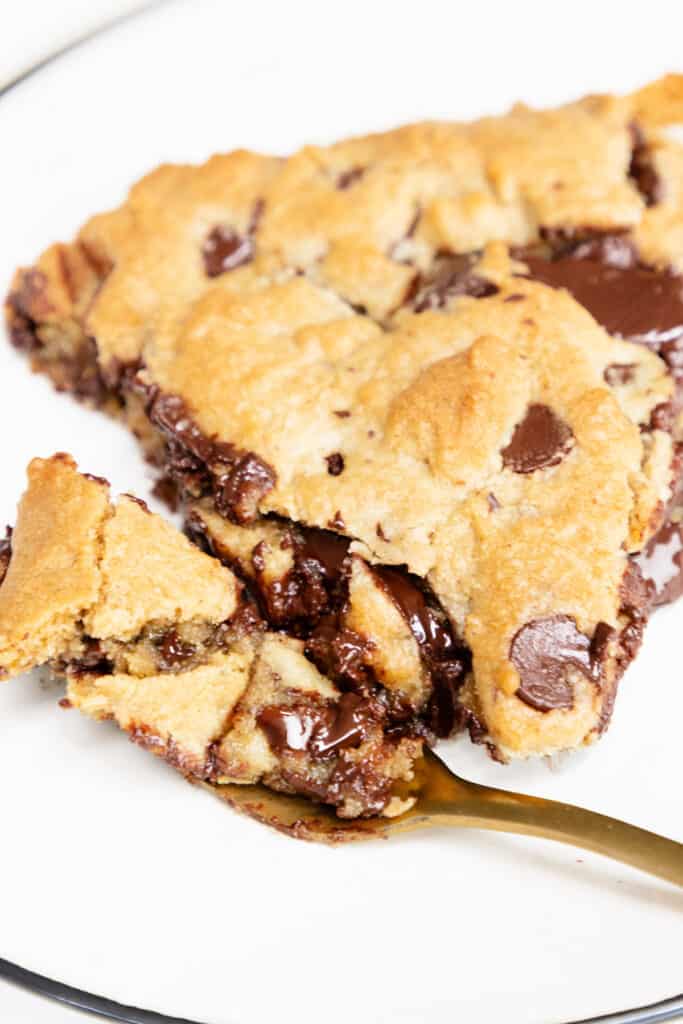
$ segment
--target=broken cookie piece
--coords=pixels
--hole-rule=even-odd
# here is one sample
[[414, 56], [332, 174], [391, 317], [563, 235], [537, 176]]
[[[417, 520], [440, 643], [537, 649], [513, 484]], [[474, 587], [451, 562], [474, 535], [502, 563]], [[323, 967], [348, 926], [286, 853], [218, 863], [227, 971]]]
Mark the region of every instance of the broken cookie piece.
[[407, 807], [394, 793], [395, 783], [409, 780], [423, 744], [419, 721], [395, 717], [379, 691], [369, 695], [342, 691], [305, 657], [302, 641], [267, 633], [248, 593], [230, 570], [195, 546], [135, 498], [124, 495], [113, 505], [105, 480], [80, 474], [68, 455], [30, 463], [28, 488], [20, 503], [14, 533], [0, 551], [6, 571], [0, 585], [0, 672], [7, 678], [44, 663], [67, 681], [67, 702], [95, 719], [113, 719], [137, 743], [157, 754], [192, 779], [265, 784], [288, 793], [300, 793], [335, 807], [341, 817], [398, 813]]

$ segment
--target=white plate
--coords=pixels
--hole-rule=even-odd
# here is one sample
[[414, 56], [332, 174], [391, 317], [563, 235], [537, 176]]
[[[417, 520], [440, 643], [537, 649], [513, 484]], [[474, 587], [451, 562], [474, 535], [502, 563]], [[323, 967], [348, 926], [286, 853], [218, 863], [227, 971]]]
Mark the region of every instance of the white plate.
[[[29, 677], [0, 688], [0, 776], [3, 780], [1, 955], [39, 972], [127, 1003], [217, 1024], [384, 1022], [549, 1024], [614, 1011], [670, 997], [682, 989], [683, 896], [671, 887], [589, 855], [541, 841], [445, 831], [335, 850], [293, 842], [229, 812], [112, 729], [58, 709], [55, 686]], [[326, 140], [423, 116], [466, 117], [503, 108], [518, 97], [546, 105], [592, 89], [628, 89], [677, 65], [683, 12], [669, 4], [628, 5], [451, 4], [281, 4], [252, 0], [250, 4], [172, 3], [142, 14], [49, 65], [0, 99], [2, 154], [0, 277], [4, 287], [16, 262], [29, 261], [51, 240], [69, 237], [89, 214], [121, 200], [128, 183], [163, 159], [194, 160], [240, 144], [284, 153], [306, 140]], [[680, 752], [683, 693], [679, 642], [683, 605], [656, 614], [638, 664], [626, 675], [609, 735], [593, 750], [568, 758], [552, 771], [545, 762], [501, 768], [463, 739], [442, 749], [461, 772], [480, 781], [577, 802], [683, 840]], [[11, 522], [29, 458], [61, 449], [74, 453], [84, 469], [109, 477], [115, 487], [148, 496], [151, 477], [124, 429], [52, 392], [46, 381], [28, 374], [24, 361], [4, 345], [0, 349], [2, 468], [0, 519]]]

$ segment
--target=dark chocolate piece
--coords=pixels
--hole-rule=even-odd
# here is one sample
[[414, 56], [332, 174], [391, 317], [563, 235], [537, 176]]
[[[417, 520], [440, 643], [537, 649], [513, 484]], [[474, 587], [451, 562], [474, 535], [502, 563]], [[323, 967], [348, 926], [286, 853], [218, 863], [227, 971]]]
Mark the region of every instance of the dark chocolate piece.
[[334, 476], [338, 476], [343, 472], [345, 464], [343, 455], [339, 452], [335, 452], [325, 457], [325, 459], [329, 475]]
[[510, 443], [501, 452], [504, 466], [518, 473], [525, 474], [556, 465], [567, 455], [573, 446], [574, 436], [569, 426], [555, 414], [551, 408], [543, 404], [532, 404], [528, 408], [524, 418], [514, 429]]
[[209, 233], [204, 241], [201, 251], [206, 274], [210, 277], [215, 277], [252, 261], [254, 257], [254, 244], [251, 235], [242, 236], [229, 226], [217, 225]]
[[550, 617], [529, 622], [516, 633], [510, 645], [510, 658], [521, 678], [516, 694], [521, 700], [540, 711], [571, 708], [573, 704], [573, 687], [567, 675], [567, 669], [572, 666], [578, 669], [589, 679], [596, 678], [596, 671], [591, 658], [591, 639], [577, 629], [574, 619], [566, 615], [555, 615]]
[[404, 302], [411, 305], [416, 313], [444, 308], [450, 299], [459, 296], [465, 295], [475, 298], [484, 298], [496, 294], [499, 290], [497, 286], [481, 276], [474, 273], [472, 269], [478, 259], [478, 253], [466, 254], [443, 253], [438, 255], [429, 273], [417, 275], [410, 287]]
[[646, 206], [650, 207], [662, 201], [664, 194], [664, 185], [656, 169], [651, 149], [638, 123], [634, 121], [629, 125], [632, 142], [632, 151], [628, 174], [645, 201]]
[[137, 389], [146, 399], [148, 415], [151, 421], [166, 437], [165, 475], [178, 483], [183, 491], [195, 497], [212, 494], [217, 511], [226, 518], [241, 524], [251, 522], [256, 516], [260, 500], [275, 486], [276, 472], [255, 453], [244, 451], [229, 443], [211, 440], [201, 431], [181, 396], [161, 393], [156, 387], [137, 384]]
[[429, 601], [423, 584], [405, 570], [386, 566], [374, 566], [372, 570], [375, 576], [401, 612], [418, 644], [422, 658], [432, 683], [432, 692], [426, 714], [427, 725], [436, 736], [445, 737], [451, 734], [458, 722], [458, 696], [467, 674], [471, 667], [471, 653], [465, 645], [456, 641], [450, 622], [431, 595]]
[[159, 668], [163, 671], [176, 672], [184, 669], [196, 654], [197, 649], [193, 644], [183, 641], [176, 628], [168, 629], [158, 643], [158, 660]]
[[288, 707], [280, 706], [267, 706], [257, 715], [257, 722], [264, 732], [273, 751], [280, 756], [286, 751], [305, 752], [315, 758], [327, 757], [346, 747], [357, 747], [363, 742], [370, 730], [378, 725], [377, 710], [370, 701], [354, 693], [344, 693], [336, 704], [325, 704], [308, 701], [300, 701]]
[[674, 343], [675, 356], [671, 351], [668, 360], [677, 356], [683, 334], [683, 278], [667, 272], [661, 272], [641, 266], [619, 266], [581, 255], [582, 250], [579, 246], [571, 255], [552, 260], [529, 256], [523, 256], [533, 279], [555, 288], [566, 288], [610, 334], [660, 350], [666, 344]]

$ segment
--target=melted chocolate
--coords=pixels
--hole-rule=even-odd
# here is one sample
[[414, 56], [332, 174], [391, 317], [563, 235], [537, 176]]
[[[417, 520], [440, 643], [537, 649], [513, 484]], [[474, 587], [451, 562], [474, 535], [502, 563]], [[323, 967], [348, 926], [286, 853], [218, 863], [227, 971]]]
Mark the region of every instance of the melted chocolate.
[[419, 646], [423, 660], [431, 678], [432, 692], [426, 714], [426, 720], [429, 728], [436, 736], [443, 737], [450, 735], [458, 725], [458, 695], [471, 665], [471, 654], [465, 646], [456, 642], [450, 623], [444, 613], [429, 602], [425, 593], [417, 579], [404, 570], [391, 567], [373, 567], [373, 573], [401, 612]]
[[263, 729], [273, 752], [280, 756], [286, 751], [305, 752], [315, 758], [323, 758], [334, 754], [340, 749], [359, 746], [372, 728], [376, 727], [378, 722], [376, 710], [370, 701], [354, 693], [344, 693], [336, 704], [322, 704], [311, 701], [300, 701], [288, 707], [280, 706], [266, 706], [257, 716], [258, 725]]
[[270, 621], [279, 626], [287, 626], [297, 632], [308, 632], [341, 598], [345, 575], [345, 563], [350, 541], [325, 530], [304, 529], [292, 533], [288, 539], [293, 551], [293, 566], [283, 577], [266, 582], [264, 578], [265, 561], [263, 543], [256, 546], [252, 556], [259, 592], [267, 610]]
[[556, 465], [567, 455], [573, 446], [574, 436], [569, 426], [555, 414], [551, 408], [542, 404], [532, 404], [528, 408], [524, 418], [515, 428], [510, 442], [501, 452], [504, 466], [511, 469], [516, 473], [525, 474]]
[[478, 259], [478, 254], [458, 254], [445, 253], [438, 255], [429, 273], [417, 275], [410, 287], [405, 300], [405, 304], [411, 304], [416, 313], [441, 309], [453, 298], [465, 295], [475, 298], [484, 298], [496, 294], [499, 290], [496, 285], [473, 272], [473, 267]]
[[212, 440], [203, 433], [180, 396], [163, 394], [155, 386], [136, 385], [147, 401], [147, 413], [151, 421], [166, 436], [165, 475], [178, 483], [183, 491], [197, 497], [212, 493], [217, 511], [226, 518], [241, 524], [251, 522], [255, 518], [260, 500], [275, 486], [276, 472], [255, 453], [242, 450], [231, 444]]
[[555, 615], [550, 617], [529, 622], [516, 633], [510, 645], [510, 658], [521, 678], [516, 694], [521, 700], [540, 711], [571, 708], [573, 704], [573, 687], [567, 675], [567, 669], [572, 666], [578, 669], [589, 679], [595, 679], [597, 673], [591, 657], [591, 639], [577, 629], [575, 620], [565, 615]]
[[186, 668], [196, 654], [196, 648], [193, 644], [183, 641], [177, 630], [173, 628], [165, 633], [158, 643], [158, 660], [159, 668], [163, 671], [175, 672]]
[[77, 658], [66, 661], [59, 661], [58, 666], [59, 670], [69, 675], [77, 676], [93, 674], [98, 676], [109, 675], [113, 673], [114, 669], [113, 663], [108, 658], [103, 650], [99, 641], [85, 636], [83, 640], [84, 652]]
[[369, 642], [353, 630], [340, 626], [340, 616], [335, 613], [324, 617], [312, 631], [305, 644], [305, 654], [324, 674], [336, 680], [339, 684], [353, 689], [361, 693], [372, 692], [373, 682], [366, 663], [371, 646]]

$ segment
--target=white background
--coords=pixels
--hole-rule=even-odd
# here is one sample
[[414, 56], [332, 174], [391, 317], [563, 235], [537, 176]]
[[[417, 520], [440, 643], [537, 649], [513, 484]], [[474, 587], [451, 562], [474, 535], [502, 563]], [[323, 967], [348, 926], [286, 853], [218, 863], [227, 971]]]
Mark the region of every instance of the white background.
[[[531, 1022], [567, 1019], [566, 1006], [587, 1005], [583, 1016], [672, 995], [683, 987], [671, 966], [680, 944], [683, 905], [666, 887], [572, 850], [502, 837], [422, 836], [377, 848], [332, 852], [297, 845], [222, 812], [116, 734], [71, 714], [57, 719], [51, 692], [11, 685], [2, 690], [0, 766], [30, 761], [31, 782], [8, 771], [4, 782], [36, 802], [26, 810], [26, 846], [7, 836], [2, 849], [4, 895], [0, 904], [0, 946], [28, 965], [120, 998], [148, 992], [142, 1003], [182, 1015], [210, 1018], [187, 996], [193, 985], [224, 988], [225, 1016], [242, 999], [234, 1024], [247, 1020], [249, 1004], [214, 943], [204, 949], [197, 902], [212, 900], [223, 909], [228, 956], [247, 973], [263, 955], [268, 965], [253, 999], [283, 1000], [278, 1018], [287, 1024], [298, 1016], [286, 1005], [299, 971], [288, 966], [292, 942], [310, 943], [309, 921], [320, 924], [315, 947], [336, 950], [336, 968], [320, 1015], [337, 1021], [353, 986], [371, 984], [373, 914], [384, 915], [384, 939], [394, 958], [380, 983], [409, 988], [399, 1021], [485, 1021], [487, 1004], [507, 991], [518, 1022], [525, 1000]], [[487, 3], [284, 3], [177, 0], [156, 34], [145, 14], [135, 31], [112, 34], [97, 49], [25, 83], [0, 103], [3, 147], [11, 144], [12, 188], [2, 195], [1, 288], [14, 262], [29, 260], [50, 240], [69, 236], [88, 214], [118, 200], [132, 178], [163, 159], [201, 159], [212, 150], [242, 144], [285, 152], [302, 142], [428, 116], [458, 117], [499, 110], [516, 98], [547, 105], [587, 91], [631, 88], [667, 70], [682, 69], [682, 6], [674, 2]], [[502, 772], [464, 744], [454, 747], [453, 762], [475, 778], [578, 802], [680, 837], [680, 722], [683, 718], [678, 646], [682, 608], [666, 610], [653, 622], [641, 660], [625, 680], [613, 726], [598, 748], [550, 773], [544, 764]], [[133, 444], [26, 373], [19, 360], [0, 352], [0, 365], [11, 385], [2, 389], [0, 428], [13, 447], [3, 453], [0, 522], [11, 518], [27, 456], [65, 447], [121, 489], [147, 487]], [[0, 82], [7, 81], [33, 60], [131, 3], [1, 1]], [[316, 879], [314, 906], [295, 885], [289, 910], [300, 919], [290, 931], [271, 920], [263, 937], [244, 916], [250, 902], [239, 880], [251, 864], [274, 906], [288, 880]], [[77, 1024], [79, 1016], [0, 985], [0, 1020], [21, 1024]], [[336, 945], [323, 911], [336, 884], [360, 925], [353, 941]], [[138, 34], [145, 39], [147, 78], [130, 83], [126, 57]], [[542, 976], [527, 976], [519, 945], [531, 934], [546, 958]], [[156, 918], [140, 920], [121, 893], [146, 887]], [[172, 940], [173, 923], [189, 921], [199, 930], [182, 960]], [[467, 953], [465, 972], [481, 978], [479, 991], [458, 1004], [460, 963]], [[643, 727], [653, 708], [670, 707], [656, 743]], [[41, 153], [20, 180], [22, 134]], [[97, 65], [108, 69], [110, 89], [89, 97]], [[591, 989], [596, 962], [618, 990]], [[195, 836], [214, 852], [197, 874]], [[155, 950], [172, 964], [159, 990]], [[355, 953], [364, 958], [345, 983], [344, 965]], [[45, 419], [26, 434], [34, 401]], [[211, 40], [202, 37], [204, 18], [221, 26]], [[357, 1008], [357, 1024], [385, 1024], [377, 1010], [368, 1021]], [[404, 898], [414, 927], [402, 936]], [[486, 916], [475, 916], [480, 886]], [[206, 963], [226, 976], [207, 978]], [[128, 835], [148, 837], [136, 846]], [[169, 847], [155, 850], [158, 835]], [[119, 784], [127, 798], [117, 804]]]

